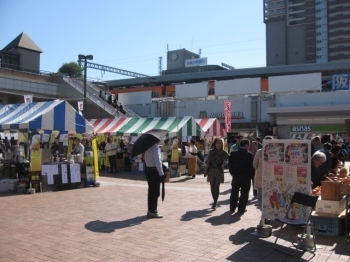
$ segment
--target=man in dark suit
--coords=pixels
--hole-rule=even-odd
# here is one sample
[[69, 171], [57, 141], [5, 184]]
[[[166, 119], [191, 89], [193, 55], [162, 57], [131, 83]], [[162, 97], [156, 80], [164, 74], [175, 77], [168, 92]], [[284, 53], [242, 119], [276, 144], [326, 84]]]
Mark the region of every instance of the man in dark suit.
[[254, 174], [253, 159], [253, 154], [248, 151], [250, 146], [250, 142], [248, 139], [244, 139], [240, 142], [240, 146], [238, 150], [231, 152], [229, 159], [229, 170], [232, 177], [232, 187], [230, 199], [230, 210], [233, 214], [236, 210], [238, 200], [239, 190], [241, 190], [238, 206], [238, 213], [243, 213], [246, 211], [246, 207], [249, 195], [250, 188], [251, 184], [251, 179]]

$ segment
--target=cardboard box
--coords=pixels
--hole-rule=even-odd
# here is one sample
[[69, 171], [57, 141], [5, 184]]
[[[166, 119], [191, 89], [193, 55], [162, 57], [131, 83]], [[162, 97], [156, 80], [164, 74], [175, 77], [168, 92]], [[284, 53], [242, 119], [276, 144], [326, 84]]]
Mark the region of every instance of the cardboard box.
[[322, 197], [318, 199], [317, 203], [316, 201], [315, 211], [319, 213], [332, 214], [338, 215], [339, 214], [345, 209], [346, 203], [346, 197], [344, 196], [340, 201], [324, 200], [323, 201]]
[[343, 196], [341, 194], [341, 187], [342, 183], [341, 182], [327, 181], [322, 181], [321, 184], [321, 194], [322, 200], [328, 200], [337, 201], [341, 200]]
[[350, 196], [350, 184], [342, 184], [341, 189], [341, 194], [344, 195]]

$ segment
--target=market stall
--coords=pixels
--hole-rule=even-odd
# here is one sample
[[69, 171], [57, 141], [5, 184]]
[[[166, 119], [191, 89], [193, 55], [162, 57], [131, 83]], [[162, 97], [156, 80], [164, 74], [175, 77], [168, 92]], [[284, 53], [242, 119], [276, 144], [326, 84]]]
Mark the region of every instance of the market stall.
[[97, 134], [104, 134], [110, 136], [115, 136], [117, 132], [118, 131], [133, 118], [105, 118], [103, 119], [88, 119], [89, 122], [93, 125], [95, 129], [94, 133]]
[[201, 118], [199, 119], [195, 119], [195, 121], [199, 124], [200, 128], [204, 131], [206, 136], [216, 136], [221, 137], [226, 136], [226, 131], [222, 126], [220, 122], [219, 122], [217, 118]]
[[[124, 164], [124, 158], [122, 152], [124, 148], [120, 148], [120, 145], [116, 136], [118, 131], [133, 118], [126, 118], [120, 117], [118, 118], [110, 118], [90, 119], [87, 120], [95, 127], [94, 133], [98, 135], [96, 137], [99, 144], [98, 161], [100, 168], [104, 167], [105, 169], [109, 169], [110, 165], [109, 160], [105, 153], [104, 146], [107, 139], [106, 136], [112, 136], [113, 140], [117, 145], [117, 170], [124, 170], [125, 165]], [[89, 156], [86, 160], [90, 161]]]
[[133, 118], [117, 132], [117, 135], [126, 136], [137, 136], [152, 129], [164, 129], [169, 131], [169, 136], [185, 137], [190, 136], [199, 136], [204, 135], [204, 133], [196, 122], [194, 118], [190, 116], [185, 116], [185, 117], [149, 118]]
[[[18, 183], [26, 187], [35, 188], [37, 192], [45, 186], [55, 185], [55, 181], [54, 177], [61, 174], [60, 181], [68, 186], [63, 186], [62, 189], [66, 189], [71, 188], [73, 183], [77, 183], [82, 181], [82, 176], [85, 175], [84, 179], [86, 180], [86, 169], [83, 171], [85, 174], [81, 174], [82, 163], [79, 163], [79, 169], [73, 161], [67, 162], [67, 153], [62, 150], [64, 143], [61, 143], [61, 149], [53, 153], [49, 148], [51, 142], [53, 137], [58, 138], [58, 135], [68, 138], [68, 133], [74, 133], [78, 134], [87, 133], [93, 133], [94, 127], [82, 116], [66, 101], [50, 101], [44, 102], [22, 104], [4, 105], [0, 106], [0, 130], [15, 131], [29, 134], [30, 172], [29, 174], [17, 172], [18, 179], [22, 179], [24, 183]], [[2, 161], [5, 162], [18, 161], [18, 159], [11, 158]], [[62, 175], [63, 170], [67, 170], [67, 173]], [[92, 176], [96, 179], [96, 171]], [[28, 162], [22, 159], [24, 165]], [[72, 180], [73, 173], [75, 178]], [[83, 159], [83, 156], [77, 159]]]
[[200, 128], [204, 131], [205, 134], [204, 148], [204, 150], [201, 150], [197, 145], [198, 150], [203, 156], [207, 154], [208, 154], [209, 149], [209, 143], [210, 145], [209, 140], [214, 138], [215, 137], [223, 137], [227, 135], [227, 133], [217, 118], [202, 118], [198, 119], [194, 120], [199, 124]]
[[[134, 118], [130, 121], [122, 128], [117, 132], [118, 135], [125, 136], [137, 136], [148, 131], [152, 129], [163, 129], [168, 130], [168, 136], [171, 137], [175, 136], [179, 138], [194, 136], [202, 136], [205, 134], [193, 117], [189, 116], [179, 117], [157, 118]], [[171, 168], [178, 169], [179, 165], [175, 162], [171, 162]]]

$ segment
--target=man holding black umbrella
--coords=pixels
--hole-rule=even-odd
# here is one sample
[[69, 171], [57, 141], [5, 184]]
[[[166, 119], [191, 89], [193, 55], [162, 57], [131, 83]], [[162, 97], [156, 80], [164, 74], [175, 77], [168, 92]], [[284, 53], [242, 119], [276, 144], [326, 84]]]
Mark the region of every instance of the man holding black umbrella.
[[146, 166], [145, 169], [146, 177], [148, 184], [148, 209], [147, 216], [151, 218], [162, 218], [163, 216], [159, 214], [157, 208], [158, 198], [160, 195], [160, 183], [162, 183], [162, 199], [164, 202], [165, 192], [164, 184], [165, 176], [162, 163], [161, 149], [160, 151], [159, 144], [160, 142], [165, 136], [168, 132], [167, 130], [159, 129], [152, 129], [142, 134], [135, 142], [132, 149], [131, 156], [132, 158], [140, 154], [144, 153], [144, 157]]
[[157, 207], [158, 199], [160, 195], [160, 185], [164, 177], [164, 173], [162, 163], [161, 151], [159, 147], [160, 139], [158, 142], [150, 147], [150, 148], [146, 150], [144, 155], [146, 166], [145, 171], [148, 184], [148, 209], [147, 216], [151, 218], [162, 218], [163, 216], [158, 213]]

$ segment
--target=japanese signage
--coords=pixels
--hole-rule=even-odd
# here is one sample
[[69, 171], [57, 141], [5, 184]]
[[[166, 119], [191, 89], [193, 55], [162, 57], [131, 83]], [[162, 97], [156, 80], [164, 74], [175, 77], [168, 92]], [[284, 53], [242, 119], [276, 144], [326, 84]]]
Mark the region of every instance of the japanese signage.
[[350, 74], [333, 74], [332, 77], [332, 89], [333, 91], [350, 90]]
[[82, 113], [83, 109], [84, 110], [83, 106], [84, 107], [83, 101], [77, 101], [78, 106], [78, 110], [81, 115]]
[[207, 58], [196, 58], [198, 59], [193, 59], [185, 60], [185, 67], [201, 66], [206, 65], [207, 65]]
[[[289, 206], [290, 201], [294, 192], [299, 192], [307, 194], [310, 194], [311, 186], [310, 141], [286, 140], [264, 140], [262, 151], [263, 156], [262, 175], [262, 191], [263, 195], [262, 197], [263, 205], [262, 217], [272, 219], [279, 218], [283, 218]], [[289, 217], [296, 219], [305, 219], [308, 210], [296, 205], [291, 207]]]
[[33, 95], [24, 95], [24, 98], [25, 104], [32, 103], [33, 101]]
[[231, 100], [226, 100], [225, 103], [225, 108], [224, 106], [225, 114], [225, 126], [226, 132], [231, 132]]

